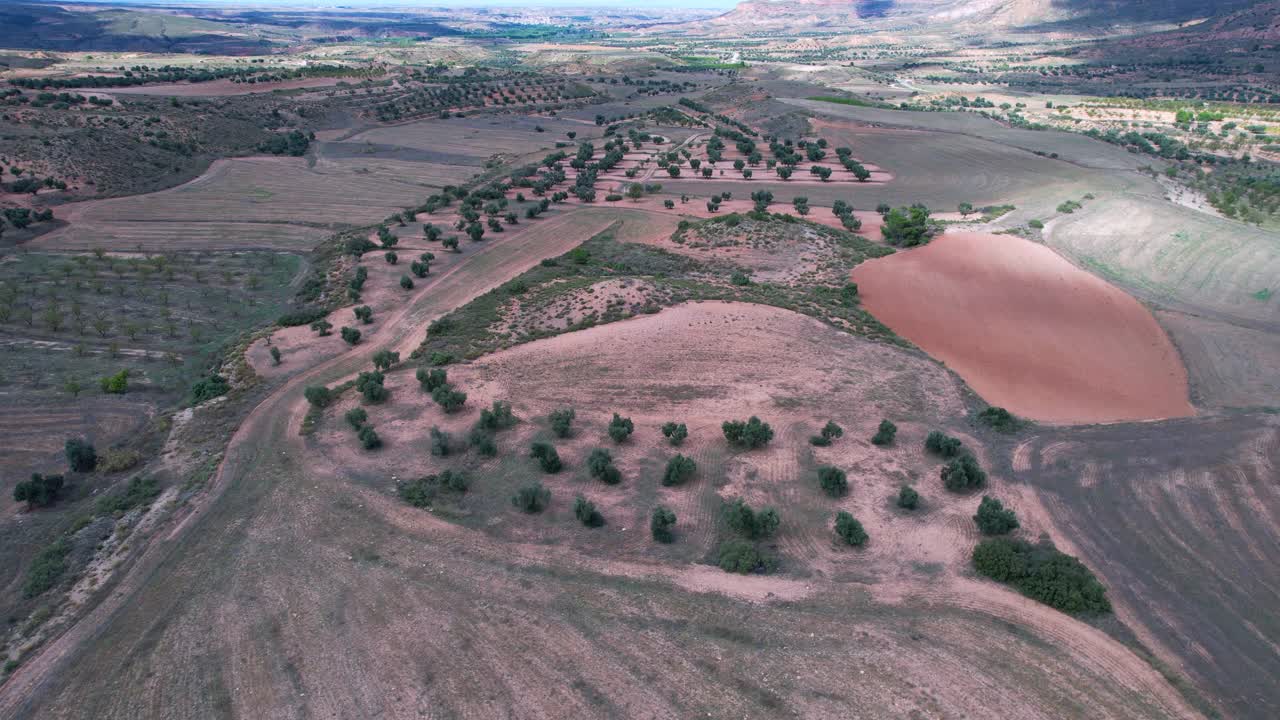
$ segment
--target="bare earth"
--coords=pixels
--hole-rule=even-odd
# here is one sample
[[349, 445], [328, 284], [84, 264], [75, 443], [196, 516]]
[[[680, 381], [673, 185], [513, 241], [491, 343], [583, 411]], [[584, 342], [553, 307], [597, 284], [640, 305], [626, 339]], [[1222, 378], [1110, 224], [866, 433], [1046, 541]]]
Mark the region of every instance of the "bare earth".
[[1173, 345], [1147, 309], [1127, 294], [1070, 264], [1049, 249], [1014, 236], [958, 233], [944, 235], [926, 246], [865, 263], [853, 272], [868, 310], [887, 325], [954, 369], [986, 400], [1027, 418], [1056, 423], [1086, 423], [1183, 417], [1194, 413], [1188, 397], [1186, 372]]

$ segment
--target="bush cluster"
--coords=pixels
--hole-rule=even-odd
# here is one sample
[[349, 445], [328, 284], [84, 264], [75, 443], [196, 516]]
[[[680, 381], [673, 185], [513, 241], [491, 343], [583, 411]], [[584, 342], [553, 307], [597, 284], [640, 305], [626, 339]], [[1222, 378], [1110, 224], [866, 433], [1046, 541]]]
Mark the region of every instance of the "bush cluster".
[[983, 540], [973, 550], [973, 563], [978, 572], [994, 580], [1011, 585], [1025, 595], [1050, 606], [1068, 613], [1109, 613], [1111, 608], [1105, 589], [1089, 569], [1073, 557], [1057, 550], [1051, 543], [1043, 542], [1036, 545], [1012, 538], [998, 537]]
[[762, 421], [756, 416], [751, 416], [748, 421], [733, 420], [722, 423], [722, 430], [726, 439], [733, 448], [754, 449], [762, 447], [773, 439], [773, 431], [769, 424]]

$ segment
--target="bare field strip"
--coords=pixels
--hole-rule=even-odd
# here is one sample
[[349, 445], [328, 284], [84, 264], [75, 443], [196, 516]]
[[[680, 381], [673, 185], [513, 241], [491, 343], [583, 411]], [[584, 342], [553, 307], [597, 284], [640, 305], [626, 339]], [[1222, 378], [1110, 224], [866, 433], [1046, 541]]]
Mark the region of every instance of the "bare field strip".
[[1074, 267], [1049, 249], [1010, 235], [947, 233], [927, 245], [865, 263], [853, 271], [866, 309], [883, 322], [957, 371], [987, 401], [1025, 417], [1052, 422], [1081, 423], [1180, 417], [1194, 412], [1188, 402], [1186, 372], [1171, 342], [1146, 308], [1124, 292]]
[[[404, 124], [370, 129], [349, 138], [345, 142], [383, 144], [485, 158], [497, 153], [527, 154], [542, 149], [553, 151], [556, 141], [569, 142], [566, 131], [575, 131], [583, 137], [599, 136], [599, 128], [585, 129], [580, 124], [552, 118], [536, 118], [525, 116], [502, 116], [494, 118], [481, 117], [443, 120], [435, 119], [419, 120]], [[546, 132], [537, 132], [537, 126], [542, 126]]]
[[1118, 426], [1052, 434], [1029, 441], [1018, 451], [1013, 470], [1034, 485], [1055, 522], [1107, 584], [1120, 617], [1138, 631], [1139, 637], [1169, 666], [1186, 673], [1219, 703], [1222, 717], [1263, 720], [1280, 714], [1274, 679], [1280, 676], [1280, 626], [1274, 609], [1280, 605], [1280, 585], [1271, 569], [1280, 553], [1280, 429], [1272, 416], [1247, 415], [1178, 421], [1156, 425]]

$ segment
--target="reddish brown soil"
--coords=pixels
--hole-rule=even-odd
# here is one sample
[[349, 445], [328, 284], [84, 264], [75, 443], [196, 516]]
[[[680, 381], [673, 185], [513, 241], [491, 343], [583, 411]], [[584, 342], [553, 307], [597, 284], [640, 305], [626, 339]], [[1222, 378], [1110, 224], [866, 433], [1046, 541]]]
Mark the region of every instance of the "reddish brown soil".
[[1070, 264], [1049, 249], [1013, 236], [957, 232], [943, 236], [926, 246], [862, 264], [854, 273], [867, 309], [887, 325], [955, 369], [986, 400], [1028, 418], [1063, 424], [1182, 417], [1194, 412], [1187, 398], [1187, 374], [1171, 342], [1145, 307], [1120, 290]]

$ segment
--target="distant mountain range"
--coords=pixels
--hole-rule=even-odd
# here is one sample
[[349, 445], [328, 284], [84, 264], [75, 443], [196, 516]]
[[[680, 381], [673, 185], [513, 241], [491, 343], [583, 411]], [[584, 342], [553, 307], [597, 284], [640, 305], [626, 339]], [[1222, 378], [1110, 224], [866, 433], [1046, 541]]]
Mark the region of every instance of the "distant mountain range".
[[1154, 23], [1178, 23], [1231, 13], [1259, 4], [1260, 0], [867, 0], [746, 0], [729, 12], [710, 21], [713, 26], [767, 29], [788, 28], [799, 30], [812, 29], [869, 28], [903, 26], [962, 26], [1010, 28], [1052, 26], [1118, 26]]

